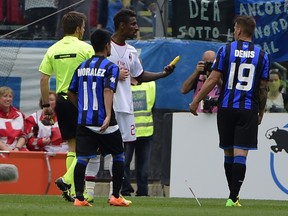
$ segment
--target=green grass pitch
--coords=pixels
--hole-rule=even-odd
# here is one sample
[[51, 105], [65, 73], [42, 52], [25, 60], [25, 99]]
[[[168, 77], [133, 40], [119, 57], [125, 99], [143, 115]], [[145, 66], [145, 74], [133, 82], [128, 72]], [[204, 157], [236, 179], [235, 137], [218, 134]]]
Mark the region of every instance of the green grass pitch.
[[133, 203], [128, 207], [116, 207], [110, 206], [107, 202], [107, 197], [95, 197], [95, 199], [92, 207], [74, 207], [72, 203], [67, 202], [60, 196], [18, 195], [0, 195], [0, 216], [83, 216], [107, 216], [105, 215], [130, 216], [134, 215], [137, 216], [164, 216], [171, 215], [180, 216], [184, 215], [203, 216], [209, 215], [214, 216], [246, 216], [281, 216], [288, 215], [288, 201], [254, 200], [241, 200], [242, 207], [225, 207], [225, 199], [199, 199], [201, 206], [199, 206], [194, 198], [177, 198], [155, 197], [128, 197]]

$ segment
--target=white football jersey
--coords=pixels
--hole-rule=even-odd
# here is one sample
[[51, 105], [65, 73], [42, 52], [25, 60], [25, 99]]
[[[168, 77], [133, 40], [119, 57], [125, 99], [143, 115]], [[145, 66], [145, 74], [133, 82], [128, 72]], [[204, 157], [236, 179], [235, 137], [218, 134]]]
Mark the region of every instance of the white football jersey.
[[[139, 59], [137, 51], [134, 47], [126, 43], [123, 45], [119, 45], [112, 41], [111, 44], [111, 56], [109, 56], [109, 60], [118, 65], [120, 69], [126, 69], [130, 72], [130, 76], [137, 77], [141, 75], [143, 71], [143, 68]], [[118, 81], [117, 89], [114, 95], [113, 106], [115, 112], [121, 112], [133, 114], [133, 100], [131, 88], [131, 81], [129, 76], [127, 79]]]

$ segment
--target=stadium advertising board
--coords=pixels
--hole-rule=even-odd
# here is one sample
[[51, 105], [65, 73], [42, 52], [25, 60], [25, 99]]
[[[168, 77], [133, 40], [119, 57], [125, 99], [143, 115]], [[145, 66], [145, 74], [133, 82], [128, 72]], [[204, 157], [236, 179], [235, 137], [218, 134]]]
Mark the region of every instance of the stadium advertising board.
[[[172, 138], [171, 161], [170, 192], [170, 197], [193, 197], [189, 189], [189, 186], [199, 198], [227, 198], [229, 193], [223, 165], [224, 161], [224, 155], [223, 150], [219, 148], [219, 141], [216, 120], [216, 114], [208, 114], [200, 113], [199, 116], [194, 116], [190, 113], [173, 113]], [[245, 199], [288, 200], [288, 174], [287, 170], [288, 164], [288, 147], [287, 143], [288, 135], [288, 122], [286, 113], [265, 113], [262, 123], [259, 127], [258, 138], [258, 150], [251, 150], [248, 155], [245, 179], [240, 192], [240, 198]]]

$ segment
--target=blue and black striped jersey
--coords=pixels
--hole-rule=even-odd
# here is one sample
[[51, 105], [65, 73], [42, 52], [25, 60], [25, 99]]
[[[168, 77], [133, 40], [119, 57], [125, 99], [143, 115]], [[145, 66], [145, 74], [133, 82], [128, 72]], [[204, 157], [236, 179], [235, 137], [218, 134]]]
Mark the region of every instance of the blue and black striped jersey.
[[229, 108], [249, 110], [258, 110], [260, 79], [269, 80], [269, 74], [270, 62], [268, 54], [259, 47], [250, 42], [238, 40], [223, 46], [218, 50], [215, 62], [212, 67], [213, 69], [222, 73], [223, 84], [218, 102], [218, 108]]
[[[104, 100], [104, 89], [107, 88], [112, 89], [115, 93], [117, 85], [119, 76], [119, 70], [118, 66], [111, 62], [105, 57], [101, 57], [93, 56], [93, 57], [83, 62], [75, 71], [69, 87], [69, 91], [76, 93], [78, 93], [78, 125], [95, 126], [101, 126], [106, 116]], [[112, 109], [111, 119], [109, 127], [117, 124], [113, 108]]]

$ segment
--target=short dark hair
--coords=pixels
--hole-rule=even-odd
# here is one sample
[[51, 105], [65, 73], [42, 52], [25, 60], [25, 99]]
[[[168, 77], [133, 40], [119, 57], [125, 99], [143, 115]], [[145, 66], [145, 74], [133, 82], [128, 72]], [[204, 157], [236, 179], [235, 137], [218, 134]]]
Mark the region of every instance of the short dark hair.
[[113, 17], [115, 32], [119, 27], [121, 22], [128, 23], [130, 19], [130, 17], [136, 17], [136, 13], [133, 11], [129, 9], [121, 9], [114, 17], [114, 19]]
[[252, 37], [254, 33], [256, 27], [256, 23], [255, 19], [251, 16], [244, 15], [240, 15], [236, 17], [235, 16], [234, 23], [237, 24], [242, 30], [244, 35], [250, 37]]
[[97, 29], [92, 33], [90, 38], [91, 44], [92, 45], [95, 52], [103, 51], [105, 48], [106, 44], [111, 42], [111, 38], [109, 32], [105, 30], [101, 29]]
[[278, 76], [279, 80], [282, 80], [282, 76], [278, 69], [272, 69], [269, 71], [269, 75], [270, 75], [274, 74]]
[[78, 27], [82, 27], [83, 24], [87, 19], [86, 15], [83, 13], [82, 13], [75, 11], [71, 11], [69, 12], [63, 16], [61, 21], [62, 23], [62, 27], [65, 35], [66, 34], [74, 34], [77, 28]]

